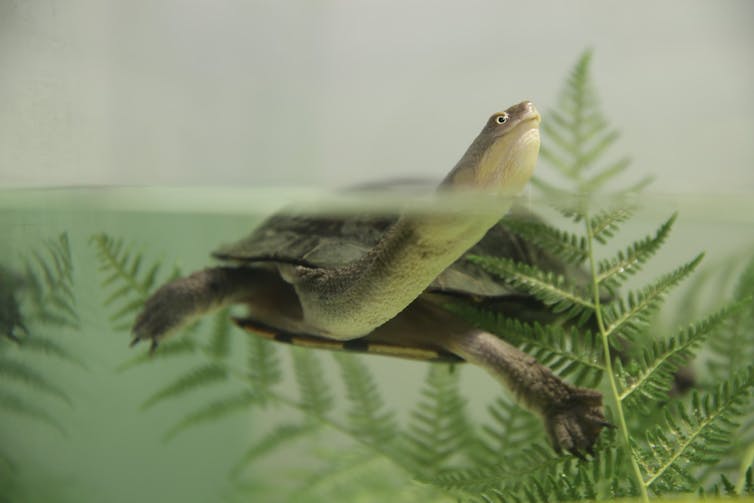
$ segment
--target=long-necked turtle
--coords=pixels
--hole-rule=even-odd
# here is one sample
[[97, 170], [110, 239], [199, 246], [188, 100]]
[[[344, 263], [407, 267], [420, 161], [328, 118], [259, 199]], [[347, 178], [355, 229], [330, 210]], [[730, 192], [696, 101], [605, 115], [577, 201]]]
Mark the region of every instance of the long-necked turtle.
[[510, 209], [510, 196], [517, 195], [529, 180], [538, 156], [540, 116], [532, 102], [523, 102], [491, 116], [480, 133], [437, 190], [475, 190], [504, 196], [495, 212], [479, 212], [473, 215], [454, 213], [366, 217], [310, 217], [281, 214], [269, 218], [248, 237], [213, 254], [228, 265], [205, 269], [162, 286], [148, 299], [134, 326], [134, 342], [149, 339], [154, 348], [161, 339], [191, 318], [223, 305], [242, 302], [248, 306], [248, 317], [239, 324], [280, 341], [312, 346], [366, 351], [413, 358], [467, 361], [482, 366], [507, 385], [528, 408], [542, 417], [553, 447], [579, 455], [590, 451], [602, 428], [606, 425], [600, 392], [567, 384], [533, 358], [494, 335], [476, 328], [439, 306], [450, 295], [461, 296], [472, 302], [486, 302], [504, 311], [526, 305], [544, 311], [544, 307], [492, 277], [462, 258], [469, 250], [480, 255], [504, 256], [561, 270], [564, 266], [508, 231], [500, 220]]

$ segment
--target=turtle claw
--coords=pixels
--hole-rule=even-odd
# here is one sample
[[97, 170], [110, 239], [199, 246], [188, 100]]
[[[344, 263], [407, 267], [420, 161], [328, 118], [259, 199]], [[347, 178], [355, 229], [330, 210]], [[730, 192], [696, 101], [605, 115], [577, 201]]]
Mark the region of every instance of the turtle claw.
[[546, 430], [554, 449], [559, 453], [566, 451], [582, 460], [586, 459], [586, 455], [594, 456], [594, 446], [602, 429], [606, 427], [612, 427], [605, 417], [602, 407], [602, 395], [597, 391], [585, 388], [569, 387], [571, 388], [566, 399], [559, 403], [553, 405], [545, 414], [545, 424]]

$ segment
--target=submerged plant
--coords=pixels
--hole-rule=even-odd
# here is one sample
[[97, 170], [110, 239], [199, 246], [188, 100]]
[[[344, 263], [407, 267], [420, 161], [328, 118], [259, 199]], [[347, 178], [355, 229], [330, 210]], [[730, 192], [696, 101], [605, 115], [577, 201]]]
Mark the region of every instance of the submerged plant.
[[[24, 421], [38, 422], [65, 435], [65, 429], [58, 415], [58, 404], [72, 405], [72, 400], [64, 385], [50, 375], [48, 358], [80, 365], [81, 361], [60, 342], [60, 336], [78, 329], [79, 321], [73, 289], [73, 265], [68, 235], [64, 233], [34, 249], [26, 251], [23, 258], [23, 272], [17, 272], [0, 264], [0, 413], [12, 415]], [[14, 486], [14, 474], [17, 469], [14, 462], [16, 453], [4, 450], [13, 432], [4, 428], [0, 437], [0, 495], [21, 498], [17, 491], [24, 491]]]
[[[507, 339], [574, 384], [600, 387], [606, 392], [612, 429], [604, 431], [591, 457], [585, 460], [551, 451], [537, 419], [503, 395], [491, 401], [486, 419], [472, 417], [458, 383], [461, 364], [427, 363], [427, 377], [407, 424], [382, 391], [379, 381], [357, 355], [334, 354], [339, 378], [326, 371], [319, 354], [303, 348], [287, 348], [293, 378], [287, 380], [281, 346], [232, 328], [225, 311], [213, 318], [212, 326], [194, 324], [188, 335], [165, 343], [151, 356], [142, 353], [123, 365], [124, 370], [173, 358], [188, 362], [185, 371], [144, 399], [144, 410], [178, 399], [192, 404], [192, 410], [176, 420], [165, 436], [169, 439], [197, 425], [242, 412], [254, 417], [285, 417], [266, 431], [259, 431], [230, 475], [238, 494], [264, 494], [277, 499], [311, 501], [367, 495], [374, 499], [493, 501], [545, 501], [650, 496], [682, 493], [751, 494], [753, 366], [748, 355], [753, 347], [750, 294], [754, 288], [754, 274], [744, 274], [732, 302], [691, 325], [686, 317], [680, 330], [667, 337], [657, 329], [656, 316], [668, 294], [700, 265], [701, 253], [641, 287], [627, 287], [627, 280], [639, 281], [643, 265], [661, 249], [678, 217], [671, 215], [652, 232], [611, 255], [599, 253], [632, 217], [634, 209], [625, 196], [641, 188], [645, 181], [612, 196], [607, 206], [592, 196], [629, 166], [627, 159], [602, 162], [617, 136], [601, 113], [589, 77], [590, 53], [581, 56], [566, 84], [557, 109], [545, 116], [543, 157], [571, 188], [535, 181], [566, 220], [561, 228], [515, 213], [504, 219], [509, 229], [582, 271], [585, 281], [575, 284], [563, 275], [511, 260], [476, 255], [470, 259], [523, 295], [531, 296], [555, 315], [552, 320], [530, 320], [455, 301], [445, 306], [478, 326]], [[99, 235], [93, 241], [99, 253], [114, 328], [121, 330], [155, 285], [159, 262], [146, 266], [144, 258], [108, 235]], [[714, 360], [690, 397], [671, 393], [676, 372], [699, 354], [714, 334]], [[308, 457], [265, 470], [260, 460], [272, 458], [293, 444], [308, 451]], [[275, 470], [295, 474], [284, 495], [275, 491]], [[322, 445], [320, 440], [328, 433], [346, 437], [353, 442]], [[733, 476], [718, 477], [711, 467], [735, 465]], [[742, 431], [748, 448], [734, 448], [733, 438]], [[298, 397], [285, 391], [286, 383], [296, 387]], [[720, 365], [727, 365], [732, 373], [720, 372]], [[245, 344], [245, 358], [237, 349]]]

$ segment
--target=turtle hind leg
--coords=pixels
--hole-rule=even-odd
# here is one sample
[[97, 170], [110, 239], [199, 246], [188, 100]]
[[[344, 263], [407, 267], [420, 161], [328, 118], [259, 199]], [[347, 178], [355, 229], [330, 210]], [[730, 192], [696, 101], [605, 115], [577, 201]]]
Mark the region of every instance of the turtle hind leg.
[[534, 358], [494, 335], [477, 329], [472, 329], [465, 333], [446, 338], [442, 341], [448, 349], [463, 357], [466, 361], [483, 367], [506, 386], [525, 407], [541, 417], [553, 448], [558, 452], [567, 451], [582, 459], [585, 454], [593, 454], [593, 448], [602, 429], [611, 426], [604, 415], [602, 394], [596, 390], [574, 386], [564, 381]]
[[202, 270], [194, 273], [187, 277], [176, 279], [162, 286], [147, 299], [134, 324], [132, 331], [133, 335], [132, 346], [142, 341], [150, 341], [152, 352], [156, 348], [160, 341], [192, 320], [214, 310], [237, 302], [253, 291], [261, 275], [270, 273], [256, 269], [239, 267], [217, 267]]

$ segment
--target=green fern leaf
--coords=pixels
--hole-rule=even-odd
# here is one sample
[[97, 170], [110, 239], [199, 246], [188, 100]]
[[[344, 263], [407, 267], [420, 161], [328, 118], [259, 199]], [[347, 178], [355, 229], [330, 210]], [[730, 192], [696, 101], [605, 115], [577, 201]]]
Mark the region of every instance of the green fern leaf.
[[744, 484], [742, 484], [742, 490], [738, 492], [741, 494], [750, 495], [750, 496], [754, 495], [754, 466], [749, 466], [745, 473]]
[[473, 442], [470, 427], [465, 412], [466, 403], [459, 390], [459, 373], [448, 364], [431, 364], [421, 394], [422, 398], [411, 414], [412, 418], [406, 438], [408, 444], [406, 448], [406, 456], [412, 461], [418, 472], [431, 474], [447, 465], [450, 460], [466, 450]]
[[211, 402], [204, 406], [185, 416], [164, 435], [164, 440], [169, 441], [179, 434], [190, 428], [222, 419], [234, 413], [245, 411], [251, 406], [259, 402], [258, 397], [254, 394], [244, 390], [243, 392], [234, 394], [222, 399]]
[[226, 381], [228, 377], [227, 371], [224, 367], [211, 363], [201, 367], [193, 369], [167, 385], [149, 397], [141, 406], [143, 411], [157, 404], [167, 400], [179, 397], [205, 387], [222, 382]]
[[22, 348], [30, 351], [44, 354], [55, 357], [61, 360], [78, 365], [79, 367], [86, 368], [86, 366], [82, 360], [75, 356], [61, 345], [54, 341], [49, 339], [37, 336], [24, 338], [20, 343]]
[[[116, 239], [106, 234], [102, 233], [93, 236], [90, 240], [96, 250], [99, 263], [99, 270], [106, 275], [101, 283], [103, 289], [110, 291], [103, 302], [104, 306], [111, 308], [110, 320], [113, 327], [116, 331], [124, 331], [129, 330], [134, 316], [143, 305], [153, 287], [160, 268], [160, 263], [152, 263], [147, 272], [142, 272], [143, 255], [134, 253], [128, 245], [121, 239]], [[172, 275], [179, 276], [177, 269]]]
[[590, 226], [592, 233], [592, 238], [602, 244], [606, 244], [608, 240], [614, 236], [616, 232], [620, 229], [620, 225], [631, 217], [633, 213], [633, 209], [625, 205], [621, 205], [610, 209], [601, 211], [590, 219]]
[[619, 396], [629, 409], [649, 412], [648, 407], [654, 407], [666, 400], [676, 372], [693, 357], [696, 351], [715, 329], [748, 304], [745, 302], [738, 302], [723, 309], [701, 321], [690, 326], [674, 337], [667, 340], [657, 341], [649, 348], [645, 349], [643, 354], [633, 362], [634, 372], [620, 372], [619, 376], [623, 386]]
[[636, 273], [647, 260], [657, 252], [666, 239], [678, 214], [674, 214], [664, 223], [660, 227], [654, 236], [649, 236], [639, 241], [632, 243], [625, 251], [619, 252], [616, 258], [609, 260], [604, 260], [599, 263], [597, 281], [612, 288], [617, 288], [621, 283], [625, 279], [630, 275]]
[[[606, 166], [602, 171], [583, 181], [583, 186], [590, 192], [594, 193], [602, 189], [605, 184], [626, 170], [630, 165], [632, 159], [625, 157]], [[642, 186], [635, 186], [624, 192], [632, 193], [639, 190]], [[646, 182], [647, 184], [651, 179]]]
[[324, 417], [332, 408], [334, 401], [330, 385], [324, 380], [324, 372], [320, 361], [312, 352], [300, 348], [292, 347], [291, 351], [296, 379], [299, 388], [301, 408], [316, 418]]
[[29, 287], [34, 308], [33, 319], [61, 327], [66, 327], [77, 330], [81, 324], [75, 307], [76, 302], [73, 290], [73, 268], [69, 241], [66, 233], [62, 233], [57, 239], [45, 242], [44, 250], [33, 250], [30, 254], [31, 258], [25, 260], [26, 281]]
[[229, 317], [229, 309], [223, 309], [216, 314], [213, 319], [213, 329], [210, 341], [206, 351], [215, 359], [223, 359], [229, 356], [231, 339], [231, 325]]
[[334, 353], [333, 356], [340, 368], [343, 381], [346, 387], [347, 397], [351, 405], [348, 415], [348, 427], [358, 439], [365, 443], [379, 446], [383, 448], [390, 444], [395, 438], [396, 428], [395, 420], [392, 412], [384, 410], [384, 404], [375, 380], [366, 366], [357, 357], [343, 353]]
[[[247, 376], [253, 390], [262, 397], [268, 396], [274, 386], [282, 380], [282, 373], [276, 347], [272, 342], [257, 336], [250, 336], [248, 338], [247, 365]], [[326, 392], [326, 386], [321, 383], [321, 378], [317, 377], [311, 385], [312, 389], [306, 391], [314, 393], [314, 402], [309, 404], [316, 410], [327, 401], [320, 392]], [[310, 373], [317, 373], [316, 363], [309, 362], [304, 356], [298, 363], [302, 366], [296, 370], [301, 373], [301, 379], [306, 379]], [[318, 402], [321, 397], [324, 403]], [[298, 357], [294, 354], [294, 360]]]
[[606, 324], [606, 333], [614, 341], [616, 334], [630, 338], [636, 336], [647, 324], [651, 315], [660, 307], [666, 294], [675, 286], [693, 272], [703, 258], [704, 254], [699, 254], [694, 259], [662, 277], [650, 285], [636, 292], [628, 292], [626, 300], [618, 299], [605, 307], [603, 314]]
[[[746, 367], [754, 360], [754, 303], [749, 302], [748, 308], [737, 313], [722, 330], [717, 331], [714, 337], [710, 339], [710, 348], [714, 356], [708, 363], [708, 368], [714, 378], [723, 379], [734, 372]], [[738, 283], [733, 293], [734, 298], [754, 298], [754, 258], [748, 262], [744, 270], [740, 273]]]
[[561, 275], [543, 271], [535, 267], [508, 259], [495, 257], [469, 256], [469, 260], [479, 265], [489, 272], [499, 277], [512, 285], [533, 296], [549, 307], [553, 312], [562, 314], [569, 318], [576, 318], [582, 316], [585, 311], [594, 311], [594, 304], [567, 284], [566, 279]]
[[42, 392], [55, 397], [70, 405], [72, 404], [70, 397], [59, 387], [54, 384], [48, 379], [27, 365], [11, 359], [0, 357], [0, 376], [20, 382]]
[[[598, 170], [598, 162], [619, 137], [617, 130], [611, 129], [600, 109], [597, 95], [590, 78], [591, 52], [586, 50], [581, 56], [572, 71], [558, 101], [558, 109], [549, 111], [542, 124], [543, 140], [540, 156], [562, 175], [575, 184], [575, 193], [586, 194], [600, 190], [605, 184], [627, 168], [629, 164], [628, 158], [623, 158]], [[550, 191], [548, 185], [543, 183], [537, 178], [537, 185], [551, 195], [557, 195]], [[593, 172], [590, 178], [586, 176], [589, 171]]]
[[507, 218], [503, 222], [508, 229], [532, 243], [557, 255], [561, 259], [576, 264], [583, 262], [588, 255], [585, 237], [560, 230], [543, 222], [529, 219]]
[[237, 479], [246, 468], [257, 460], [289, 443], [293, 442], [312, 432], [315, 429], [311, 423], [301, 424], [294, 423], [278, 425], [261, 439], [249, 447], [240, 460], [233, 468], [231, 472], [231, 476]]
[[735, 431], [736, 425], [735, 418], [744, 414], [744, 407], [749, 403], [754, 385], [754, 366], [720, 386], [715, 391], [702, 395], [695, 392], [688, 411], [679, 405], [675, 407], [674, 414], [667, 413], [664, 424], [647, 433], [647, 444], [652, 448], [634, 451], [647, 476], [645, 484], [656, 492], [676, 491], [680, 489], [696, 489], [700, 482], [688, 473], [690, 467], [717, 462], [730, 447], [731, 436]]
[[473, 468], [447, 469], [428, 479], [430, 483], [454, 494], [465, 496], [484, 494], [493, 494], [496, 490], [508, 494], [515, 494], [522, 488], [530, 487], [532, 481], [542, 478], [546, 473], [555, 472], [562, 473], [571, 461], [567, 458], [554, 454], [550, 448], [543, 445], [536, 444], [529, 448], [512, 455], [501, 452], [497, 464]]
[[0, 389], [0, 408], [8, 412], [39, 421], [48, 425], [59, 431], [62, 435], [66, 436], [66, 431], [57, 420], [43, 409], [29, 403], [16, 395], [2, 389]]
[[522, 450], [530, 445], [533, 438], [543, 438], [544, 433], [541, 420], [525, 409], [503, 397], [498, 397], [492, 404], [487, 407], [488, 412], [493, 422], [482, 426], [480, 435], [477, 440], [479, 446], [471, 453], [477, 464], [494, 464], [498, 463], [501, 453], [510, 453]]

